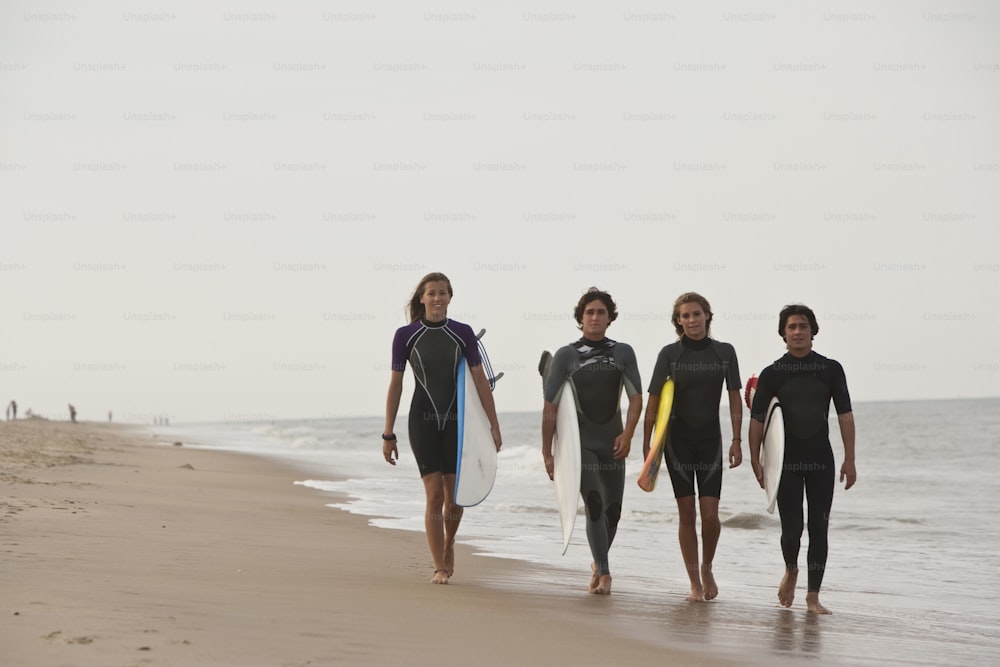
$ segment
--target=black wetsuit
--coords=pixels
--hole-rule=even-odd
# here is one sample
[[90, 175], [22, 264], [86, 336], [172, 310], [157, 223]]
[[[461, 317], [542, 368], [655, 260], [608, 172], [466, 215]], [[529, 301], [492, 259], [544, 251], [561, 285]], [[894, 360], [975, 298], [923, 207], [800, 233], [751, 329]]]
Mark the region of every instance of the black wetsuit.
[[417, 383], [410, 406], [408, 424], [410, 444], [422, 477], [435, 472], [454, 475], [457, 469], [457, 397], [456, 382], [458, 366], [467, 357], [469, 367], [481, 365], [481, 358], [475, 334], [467, 324], [448, 319], [435, 323], [419, 320], [396, 330], [392, 347], [392, 370], [404, 372], [408, 360], [412, 366]]
[[785, 452], [777, 499], [782, 528], [781, 543], [786, 569], [796, 570], [803, 526], [803, 490], [808, 503], [808, 521], [809, 543], [807, 558], [809, 592], [818, 592], [821, 586], [828, 554], [828, 529], [836, 478], [835, 462], [829, 436], [829, 407], [831, 398], [838, 415], [849, 413], [852, 409], [844, 371], [838, 362], [811, 351], [806, 357], [800, 358], [787, 354], [762, 371], [759, 377], [751, 411], [751, 418], [764, 423], [771, 397], [777, 396], [781, 404], [785, 431]]
[[741, 387], [737, 357], [732, 345], [709, 338], [694, 340], [684, 337], [660, 350], [647, 392], [658, 397], [665, 381], [672, 376], [674, 380], [674, 394], [665, 453], [667, 465], [676, 499], [695, 495], [695, 479], [699, 496], [721, 497], [723, 448], [719, 411], [723, 380], [728, 391], [738, 391]]
[[614, 440], [624, 431], [620, 403], [622, 387], [629, 397], [641, 392], [641, 382], [634, 350], [628, 345], [605, 338], [598, 343], [582, 339], [561, 348], [555, 354], [544, 383], [544, 399], [554, 405], [571, 394], [561, 392], [567, 380], [571, 381], [576, 393], [581, 442], [581, 492], [586, 508], [588, 539], [598, 574], [610, 574], [608, 553], [615, 536], [621, 513], [625, 476], [625, 459], [615, 459], [613, 454]]

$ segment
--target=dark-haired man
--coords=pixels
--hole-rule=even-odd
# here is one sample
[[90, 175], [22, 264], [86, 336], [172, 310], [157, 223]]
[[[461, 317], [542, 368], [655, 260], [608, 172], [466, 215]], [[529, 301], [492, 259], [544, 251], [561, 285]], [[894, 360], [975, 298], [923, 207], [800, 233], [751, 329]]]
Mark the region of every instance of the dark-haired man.
[[808, 582], [806, 601], [808, 611], [821, 614], [832, 613], [820, 604], [819, 595], [827, 560], [829, 516], [836, 482], [834, 457], [829, 437], [828, 415], [831, 399], [835, 406], [844, 447], [844, 458], [840, 471], [840, 480], [846, 482], [845, 489], [850, 489], [856, 481], [855, 456], [855, 431], [850, 398], [844, 372], [840, 364], [813, 351], [813, 338], [820, 331], [814, 312], [806, 306], [799, 304], [784, 307], [779, 316], [779, 332], [786, 344], [788, 352], [761, 372], [752, 405], [749, 433], [751, 464], [758, 482], [764, 486], [760, 454], [764, 423], [770, 399], [776, 395], [781, 403], [785, 430], [785, 449], [783, 466], [778, 489], [777, 504], [781, 520], [781, 545], [786, 569], [778, 590], [779, 603], [786, 608], [792, 605], [798, 573], [798, 556], [803, 528], [803, 491], [808, 505], [809, 546], [807, 554]]
[[[608, 552], [615, 536], [622, 509], [625, 474], [625, 459], [630, 451], [631, 441], [640, 417], [642, 404], [641, 381], [634, 351], [629, 345], [606, 338], [606, 331], [618, 315], [615, 303], [607, 292], [592, 287], [579, 300], [573, 313], [583, 336], [575, 342], [558, 349], [545, 376], [542, 435], [544, 464], [549, 477], [553, 478], [554, 464], [552, 447], [558, 400], [573, 400], [574, 393], [562, 391], [567, 380], [573, 383], [577, 404], [580, 432], [582, 469], [580, 490], [585, 506], [587, 534], [594, 562], [589, 591], [594, 594], [611, 594], [611, 580]], [[620, 398], [623, 387], [628, 397], [628, 413], [624, 426], [620, 406]]]

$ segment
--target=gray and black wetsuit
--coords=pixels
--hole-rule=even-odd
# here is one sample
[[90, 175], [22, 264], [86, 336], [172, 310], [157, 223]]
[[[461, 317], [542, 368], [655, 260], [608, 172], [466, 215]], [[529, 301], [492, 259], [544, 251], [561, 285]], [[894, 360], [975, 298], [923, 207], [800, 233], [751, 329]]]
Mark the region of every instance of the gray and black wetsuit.
[[781, 404], [785, 431], [784, 461], [777, 497], [777, 505], [781, 520], [781, 543], [786, 569], [796, 570], [804, 521], [803, 512], [803, 491], [808, 504], [808, 523], [809, 543], [807, 555], [809, 592], [819, 592], [824, 574], [828, 551], [828, 529], [836, 478], [835, 462], [829, 436], [829, 407], [832, 399], [838, 415], [852, 412], [851, 403], [843, 367], [836, 361], [812, 352], [802, 359], [787, 354], [761, 372], [752, 405], [751, 418], [764, 423], [771, 398], [776, 395]]
[[555, 354], [544, 384], [544, 399], [553, 404], [572, 395], [562, 392], [566, 380], [572, 381], [577, 401], [577, 415], [580, 427], [582, 471], [581, 478], [581, 492], [586, 508], [588, 542], [599, 574], [610, 574], [608, 553], [615, 536], [622, 509], [626, 462], [613, 458], [614, 439], [624, 431], [620, 406], [621, 394], [623, 387], [629, 397], [641, 392], [641, 381], [634, 351], [629, 345], [608, 339], [597, 342], [581, 339], [559, 349]]

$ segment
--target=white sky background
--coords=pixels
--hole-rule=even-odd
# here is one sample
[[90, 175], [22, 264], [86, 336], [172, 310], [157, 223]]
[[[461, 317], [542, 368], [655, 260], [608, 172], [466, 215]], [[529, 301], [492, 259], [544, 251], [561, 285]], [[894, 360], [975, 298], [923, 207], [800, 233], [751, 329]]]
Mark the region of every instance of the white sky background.
[[608, 335], [634, 345], [645, 384], [659, 348], [675, 339], [668, 318], [673, 298], [689, 289], [706, 295], [716, 314], [711, 334], [736, 346], [744, 379], [783, 353], [776, 317], [783, 304], [802, 301], [816, 309], [821, 329], [815, 349], [844, 363], [855, 401], [1000, 396], [1000, 243], [1000, 7], [990, 2], [801, 3], [697, 2], [554, 3], [292, 2], [5, 2], [0, 9], [0, 371], [0, 401], [61, 419], [72, 401], [83, 418], [148, 422], [156, 414], [183, 421], [382, 415], [393, 331], [405, 322], [403, 307], [424, 272], [443, 270], [455, 285], [451, 316], [489, 331], [485, 339], [495, 368], [507, 373], [496, 394], [500, 411], [541, 409], [538, 353], [576, 339], [571, 307], [591, 284], [611, 291], [622, 313]]

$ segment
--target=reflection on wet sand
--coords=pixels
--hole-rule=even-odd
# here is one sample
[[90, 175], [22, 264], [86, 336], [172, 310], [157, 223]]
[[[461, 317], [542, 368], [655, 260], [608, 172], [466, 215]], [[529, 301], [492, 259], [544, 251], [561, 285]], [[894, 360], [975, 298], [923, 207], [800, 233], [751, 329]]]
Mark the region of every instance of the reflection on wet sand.
[[822, 629], [817, 614], [777, 608], [773, 611], [773, 634], [771, 647], [775, 652], [796, 655], [815, 655], [821, 653], [821, 637]]
[[[591, 596], [585, 591], [586, 572], [525, 571], [522, 578], [494, 582], [497, 586], [563, 598], [576, 614], [590, 615], [597, 624], [613, 624], [619, 633], [668, 648], [705, 653], [708, 664], [768, 665], [798, 665], [806, 661], [816, 667], [828, 665], [868, 665], [875, 667], [891, 664], [935, 666], [972, 664], [988, 653], [991, 659], [979, 660], [977, 664], [995, 664], [997, 641], [991, 625], [982, 626], [987, 639], [980, 635], [970, 636], [968, 628], [939, 623], [936, 632], [928, 631], [934, 621], [923, 612], [901, 619], [879, 615], [868, 609], [851, 609], [851, 599], [836, 591], [830, 596], [838, 602], [834, 616], [825, 616], [807, 612], [801, 599], [790, 609], [777, 605], [773, 581], [739, 592], [725, 588], [718, 600], [699, 603], [686, 602], [686, 581], [663, 584], [669, 591], [652, 589], [622, 576], [612, 596]], [[973, 640], [960, 655], [948, 652], [947, 641], [959, 635]]]
[[778, 606], [762, 607], [735, 600], [689, 603], [680, 595], [660, 600], [660, 604], [650, 607], [648, 597], [625, 594], [613, 599], [614, 617], [626, 624], [631, 624], [633, 632], [644, 626], [643, 636], [671, 647], [706, 651], [719, 656], [732, 656], [740, 662], [750, 664], [794, 664], [804, 658], [823, 661], [832, 657], [823, 655], [822, 622], [829, 622], [831, 617], [821, 618], [802, 609], [785, 609]]

